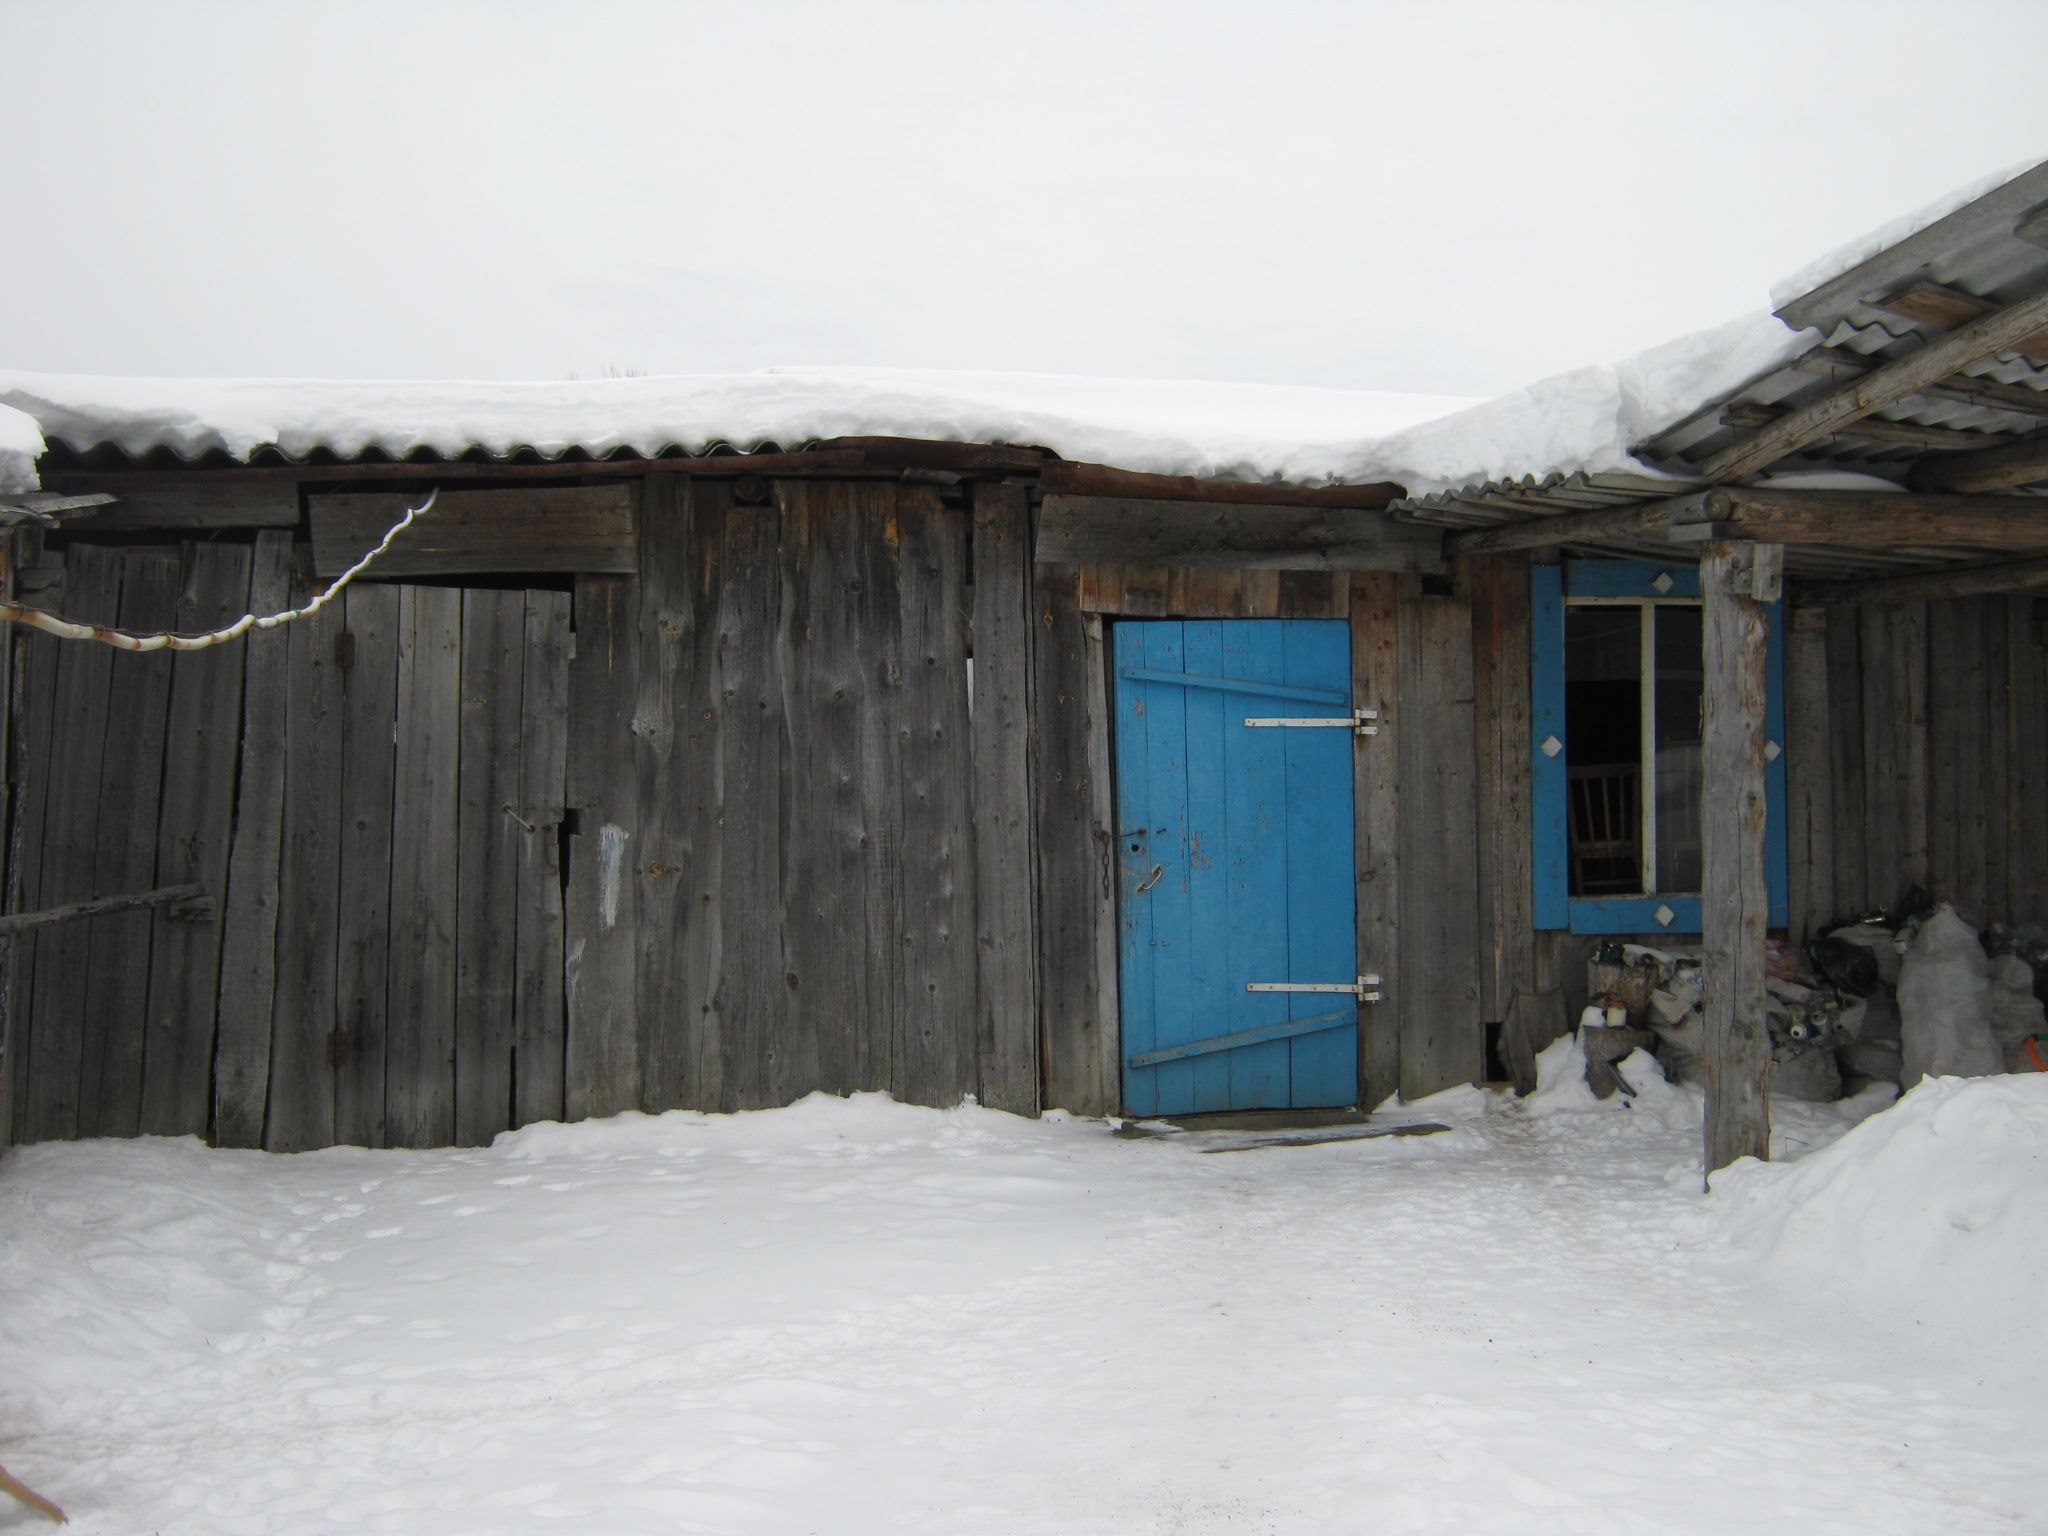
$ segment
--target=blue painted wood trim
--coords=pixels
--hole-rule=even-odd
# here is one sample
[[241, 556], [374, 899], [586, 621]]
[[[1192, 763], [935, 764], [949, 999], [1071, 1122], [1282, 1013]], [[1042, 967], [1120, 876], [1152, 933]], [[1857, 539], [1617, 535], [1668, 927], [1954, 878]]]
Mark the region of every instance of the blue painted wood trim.
[[[1601, 597], [1655, 599], [1699, 598], [1701, 591], [1697, 565], [1681, 562], [1667, 564], [1629, 560], [1569, 561], [1565, 567], [1568, 593], [1573, 598]], [[1660, 573], [1671, 577], [1669, 589], [1661, 592], [1653, 583]]]
[[1564, 637], [1563, 573], [1560, 566], [1531, 566], [1531, 701], [1532, 913], [1536, 930], [1558, 930], [1570, 926], [1569, 904], [1568, 793], [1565, 752], [1547, 756], [1539, 745], [1550, 737], [1565, 742]]
[[1120, 668], [1120, 675], [1126, 679], [1321, 704], [1337, 708], [1347, 708], [1351, 701], [1348, 693], [1232, 678], [1131, 667]]
[[1353, 1004], [1342, 1009], [1276, 1022], [1132, 1056], [1127, 1063], [1133, 1068], [1142, 1068], [1202, 1055], [1233, 1050], [1246, 1046], [1353, 1026], [1358, 1022], [1357, 1006]]
[[[1651, 895], [1602, 898], [1574, 898], [1569, 901], [1569, 925], [1572, 932], [1584, 934], [1665, 934], [1673, 936], [1696, 936], [1702, 932], [1701, 899], [1698, 895], [1663, 896]], [[1669, 925], [1660, 924], [1653, 915], [1658, 907], [1667, 906], [1674, 915]]]
[[1780, 751], [1774, 760], [1767, 755], [1765, 767], [1766, 807], [1765, 844], [1768, 926], [1781, 928], [1789, 924], [1788, 831], [1785, 698], [1784, 681], [1786, 609], [1782, 600], [1769, 605], [1765, 740], [1779, 744]]

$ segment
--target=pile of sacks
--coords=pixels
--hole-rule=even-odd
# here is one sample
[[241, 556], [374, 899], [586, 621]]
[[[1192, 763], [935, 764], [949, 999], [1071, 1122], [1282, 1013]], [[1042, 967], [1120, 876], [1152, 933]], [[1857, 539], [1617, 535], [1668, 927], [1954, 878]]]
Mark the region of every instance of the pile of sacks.
[[[1994, 928], [1981, 934], [1950, 908], [1909, 893], [1900, 919], [1883, 916], [1836, 927], [1804, 952], [1772, 940], [1767, 959], [1768, 1019], [1772, 1048], [1770, 1092], [1786, 1099], [1829, 1101], [1882, 1081], [1909, 1088], [1924, 1076], [1973, 1076], [2048, 1069], [2048, 1023], [2044, 1023], [2043, 994], [2048, 994], [2048, 933]], [[1705, 977], [1699, 957], [1630, 945], [1598, 959], [1619, 962], [1619, 978], [1630, 1016], [1651, 1032], [1667, 1076], [1678, 1082], [1704, 1081], [1701, 1001]]]

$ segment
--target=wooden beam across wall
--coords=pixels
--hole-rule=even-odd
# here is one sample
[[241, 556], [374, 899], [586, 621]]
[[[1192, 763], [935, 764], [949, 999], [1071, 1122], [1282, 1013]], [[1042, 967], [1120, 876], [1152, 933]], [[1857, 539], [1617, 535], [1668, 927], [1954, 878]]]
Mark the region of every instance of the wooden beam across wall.
[[[636, 571], [635, 487], [620, 485], [473, 490], [442, 493], [435, 506], [395, 540], [368, 575], [370, 579], [477, 573], [525, 573], [632, 574]], [[372, 548], [415, 501], [411, 493], [371, 492], [315, 496], [308, 501], [315, 572], [322, 579], [339, 575]]]
[[2048, 325], [2048, 291], [1993, 312], [1800, 408], [1711, 455], [1699, 468], [1701, 477], [1723, 483], [1747, 478], [1848, 424], [1905, 398], [1983, 358], [2012, 348]]
[[1710, 496], [1697, 520], [1672, 525], [1666, 532], [1677, 541], [1730, 537], [1772, 542], [1858, 548], [1887, 548], [1941, 545], [2016, 548], [2048, 548], [2048, 498], [1725, 487]]
[[1361, 509], [1315, 508], [1061, 494], [1046, 495], [1041, 506], [1035, 559], [1048, 564], [1128, 563], [1176, 567], [1226, 567], [1274, 570], [1370, 570], [1435, 573], [1443, 568], [1441, 533], [1431, 527], [1394, 521], [1390, 513]]
[[2048, 547], [2048, 498], [1891, 492], [1791, 490], [1732, 486], [1695, 491], [1660, 501], [1541, 517], [1518, 523], [1451, 533], [1445, 547], [1455, 554], [1498, 553], [1631, 538], [1663, 538], [1679, 543], [1730, 538], [1853, 548], [1886, 548], [1947, 545], [2024, 548]]

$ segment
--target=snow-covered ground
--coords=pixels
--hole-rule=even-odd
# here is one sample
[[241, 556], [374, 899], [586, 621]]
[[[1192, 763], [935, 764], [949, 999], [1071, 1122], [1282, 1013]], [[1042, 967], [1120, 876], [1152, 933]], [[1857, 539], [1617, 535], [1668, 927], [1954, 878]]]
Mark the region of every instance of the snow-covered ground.
[[[1223, 1132], [1117, 1139], [1100, 1124], [828, 1099], [736, 1118], [683, 1114], [525, 1129], [484, 1150], [261, 1155], [170, 1141], [31, 1147], [0, 1161], [0, 1462], [69, 1506], [77, 1530], [131, 1533], [508, 1532], [1275, 1532], [1958, 1533], [2048, 1529], [2048, 1079], [1937, 1080], [1841, 1136], [1882, 1101], [1782, 1109], [1779, 1165], [1738, 1167], [1698, 1194], [1698, 1099], [1648, 1079], [1635, 1106], [1593, 1104], [1556, 1047], [1548, 1087], [1528, 1103], [1467, 1089], [1387, 1117], [1444, 1121], [1444, 1135], [1253, 1149]], [[35, 1529], [35, 1516], [0, 1509], [0, 1531]]]

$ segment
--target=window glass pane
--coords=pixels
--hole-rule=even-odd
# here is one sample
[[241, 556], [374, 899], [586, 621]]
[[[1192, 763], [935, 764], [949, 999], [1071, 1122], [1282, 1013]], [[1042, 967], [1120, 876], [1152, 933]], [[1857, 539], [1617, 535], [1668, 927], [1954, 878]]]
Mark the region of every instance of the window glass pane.
[[1646, 608], [1631, 604], [1622, 606], [1568, 606], [1565, 615], [1565, 675], [1566, 757], [1570, 796], [1570, 894], [1577, 897], [1643, 893], [1639, 788], [1642, 741], [1642, 627]]
[[1697, 892], [1702, 885], [1701, 796], [1703, 781], [1703, 642], [1702, 611], [1697, 605], [1657, 607], [1654, 618], [1655, 679], [1654, 762], [1656, 848], [1655, 879], [1658, 892]]

